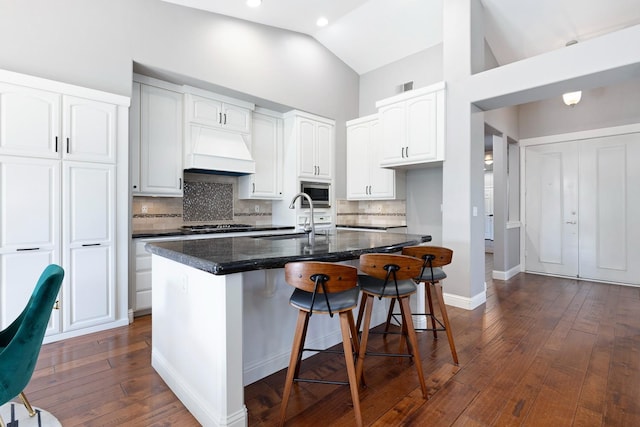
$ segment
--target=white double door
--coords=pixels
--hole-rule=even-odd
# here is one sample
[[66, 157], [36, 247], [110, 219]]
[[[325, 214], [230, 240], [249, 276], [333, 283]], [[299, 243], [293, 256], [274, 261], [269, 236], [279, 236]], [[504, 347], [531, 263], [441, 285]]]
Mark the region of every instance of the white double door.
[[526, 151], [525, 242], [525, 267], [526, 271], [597, 280], [633, 284], [640, 284], [640, 194], [637, 188], [640, 177], [640, 134], [636, 133], [527, 147]]

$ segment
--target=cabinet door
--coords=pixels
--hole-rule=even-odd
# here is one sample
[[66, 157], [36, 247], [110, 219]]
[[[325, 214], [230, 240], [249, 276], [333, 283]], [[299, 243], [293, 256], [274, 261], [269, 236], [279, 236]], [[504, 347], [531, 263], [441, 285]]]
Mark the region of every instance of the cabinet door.
[[253, 157], [256, 162], [256, 172], [253, 176], [253, 183], [251, 191], [254, 197], [277, 198], [281, 197], [282, 177], [282, 168], [280, 164], [282, 153], [282, 123], [280, 119], [266, 115], [257, 113], [253, 115], [252, 152]]
[[0, 154], [22, 155], [52, 158], [59, 157], [60, 143], [60, 94], [3, 83], [0, 83]]
[[53, 160], [27, 158], [7, 156], [0, 156], [0, 247], [4, 250], [20, 251], [35, 250], [51, 250], [58, 247], [60, 240], [60, 218], [59, 214], [60, 174], [59, 161]]
[[230, 104], [222, 104], [222, 125], [224, 129], [245, 133], [249, 133], [251, 130], [251, 119], [252, 115], [250, 110]]
[[[0, 296], [0, 330], [6, 328], [22, 312], [30, 298], [37, 282], [44, 268], [52, 263], [59, 264], [58, 250], [44, 249], [42, 250], [4, 253], [0, 249]], [[60, 333], [60, 312], [54, 308], [45, 335]]]
[[183, 171], [182, 152], [182, 94], [168, 90], [141, 84], [140, 121], [140, 194], [182, 196], [182, 175]]
[[316, 142], [315, 153], [317, 170], [316, 174], [318, 178], [331, 179], [333, 168], [333, 155], [332, 151], [333, 141], [333, 126], [323, 123], [318, 123], [316, 126]]
[[222, 102], [202, 97], [195, 95], [187, 95], [188, 102], [187, 121], [210, 126], [220, 127], [222, 122]]
[[[14, 320], [24, 308], [43, 269], [51, 263], [60, 264], [60, 221], [59, 208], [60, 176], [59, 161], [54, 160], [25, 158], [0, 155], [0, 329], [4, 328]], [[59, 332], [59, 315], [53, 316], [47, 330], [47, 334]]]
[[406, 111], [407, 131], [406, 152], [409, 164], [424, 161], [437, 160], [437, 131], [436, 108], [436, 93], [425, 95], [406, 101]]
[[79, 160], [111, 163], [115, 162], [116, 119], [116, 106], [112, 104], [86, 99], [68, 96], [63, 96], [63, 158], [71, 160]]
[[317, 166], [315, 156], [315, 150], [316, 146], [315, 142], [316, 134], [316, 124], [314, 121], [304, 118], [299, 118], [297, 123], [298, 129], [297, 129], [299, 153], [299, 174], [301, 177], [316, 178], [317, 172]]
[[63, 300], [65, 304], [63, 312], [63, 330], [68, 331], [110, 322], [115, 320], [115, 259], [114, 255], [115, 239], [115, 166], [111, 165], [65, 162], [63, 169], [63, 219], [63, 241], [64, 267], [67, 274], [67, 279], [63, 288]]
[[370, 180], [369, 197], [373, 199], [394, 199], [396, 196], [396, 172], [392, 169], [384, 168], [380, 167], [381, 161], [381, 154], [382, 148], [380, 142], [380, 136], [379, 131], [380, 126], [378, 122], [370, 122], [370, 142], [367, 147], [369, 168], [369, 178]]
[[129, 110], [129, 146], [130, 152], [129, 161], [131, 174], [130, 179], [131, 190], [134, 195], [138, 194], [141, 188], [140, 175], [141, 162], [140, 159], [140, 136], [141, 114], [141, 84], [137, 82], [133, 82], [131, 103]]
[[369, 158], [370, 127], [369, 123], [358, 124], [347, 128], [347, 198], [353, 200], [367, 199], [369, 196], [369, 187], [370, 183], [369, 178], [370, 163]]
[[386, 106], [379, 109], [379, 118], [380, 134], [382, 150], [382, 164], [387, 164], [391, 165], [400, 164], [405, 161], [405, 154], [406, 146], [405, 142], [406, 130], [406, 118], [405, 114], [404, 103], [398, 103]]

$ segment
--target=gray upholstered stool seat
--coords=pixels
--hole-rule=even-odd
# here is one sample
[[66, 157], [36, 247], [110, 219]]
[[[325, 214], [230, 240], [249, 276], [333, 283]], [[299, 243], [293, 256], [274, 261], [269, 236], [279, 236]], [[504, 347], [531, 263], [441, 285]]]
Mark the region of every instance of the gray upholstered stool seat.
[[366, 275], [358, 274], [358, 284], [361, 290], [373, 293], [379, 296], [386, 297], [394, 297], [398, 295], [403, 296], [415, 293], [417, 289], [416, 283], [412, 280], [397, 280], [397, 291], [394, 282], [388, 283], [385, 287], [385, 280]]
[[[358, 302], [359, 290], [356, 286], [354, 288], [341, 292], [325, 294], [317, 294], [313, 303], [313, 313], [319, 313], [328, 314], [330, 308], [333, 313], [355, 308]], [[290, 298], [290, 304], [294, 307], [304, 310], [311, 310], [313, 297], [313, 293], [296, 288]], [[327, 299], [324, 298], [326, 294]]]

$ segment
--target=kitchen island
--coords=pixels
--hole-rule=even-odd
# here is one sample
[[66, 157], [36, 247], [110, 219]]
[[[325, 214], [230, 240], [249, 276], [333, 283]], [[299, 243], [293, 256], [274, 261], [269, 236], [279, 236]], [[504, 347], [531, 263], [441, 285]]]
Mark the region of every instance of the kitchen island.
[[[152, 365], [187, 408], [204, 426], [246, 426], [248, 421], [244, 399], [244, 386], [287, 366], [297, 312], [289, 307], [288, 299], [293, 289], [284, 282], [283, 266], [288, 262], [309, 260], [353, 263], [362, 253], [379, 252], [399, 252], [403, 247], [430, 241], [430, 236], [350, 231], [335, 231], [327, 236], [316, 235], [314, 244], [310, 245], [305, 234], [256, 236], [149, 243], [146, 248], [152, 255]], [[326, 348], [340, 342], [339, 325], [327, 316], [321, 316], [309, 330], [307, 341], [315, 348]], [[378, 321], [385, 319], [382, 311]]]

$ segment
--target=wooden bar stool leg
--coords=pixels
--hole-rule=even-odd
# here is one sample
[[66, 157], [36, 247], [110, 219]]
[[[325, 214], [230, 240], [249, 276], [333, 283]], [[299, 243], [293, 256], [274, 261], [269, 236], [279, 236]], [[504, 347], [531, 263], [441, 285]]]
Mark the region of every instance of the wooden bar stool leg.
[[360, 303], [356, 325], [356, 329], [359, 331], [362, 324], [363, 316], [365, 308], [365, 303], [366, 297], [364, 293], [361, 296]]
[[435, 283], [434, 288], [442, 316], [445, 327], [445, 332], [446, 332], [454, 363], [458, 365], [459, 363], [454, 341], [449, 320], [448, 315], [444, 301], [442, 287], [440, 283]]
[[[401, 331], [399, 347], [398, 353], [403, 353], [403, 349], [406, 345], [406, 352], [412, 354], [411, 350], [409, 346], [410, 345], [408, 341], [407, 340], [407, 330], [406, 323], [403, 321], [401, 325]], [[403, 314], [404, 309], [402, 304], [399, 304], [399, 306], [401, 314], [401, 318], [404, 319], [404, 312]], [[397, 361], [402, 362], [402, 358]]]
[[303, 337], [305, 326], [308, 320], [308, 314], [300, 309], [299, 312], [290, 359], [289, 366], [287, 372], [281, 405], [279, 426], [283, 426], [286, 418], [286, 410], [292, 387], [295, 374], [300, 356], [301, 350], [304, 344]]
[[428, 306], [429, 314], [427, 317], [426, 322], [427, 328], [429, 320], [431, 321], [433, 332], [434, 339], [437, 339], [437, 332], [436, 330], [438, 326], [436, 322], [435, 317], [431, 292], [431, 284], [428, 282], [424, 282], [425, 290], [425, 304], [426, 302], [425, 310]]
[[426, 385], [422, 368], [422, 361], [419, 354], [417, 339], [412, 319], [409, 303], [409, 297], [400, 298], [400, 302], [402, 310], [403, 322], [406, 326], [409, 341], [411, 346], [411, 350], [418, 375], [423, 397], [424, 399], [428, 399]]
[[310, 316], [307, 314], [305, 317], [304, 325], [302, 331], [300, 342], [300, 346], [298, 354], [298, 358], [295, 367], [294, 375], [294, 379], [299, 377], [304, 345], [308, 328], [309, 320]]
[[358, 383], [354, 361], [351, 334], [354, 328], [353, 325], [353, 318], [349, 319], [348, 313], [342, 312], [340, 314], [340, 320], [345, 360], [348, 375], [351, 394], [356, 420], [356, 425], [359, 427], [363, 426], [358, 389]]
[[[351, 336], [352, 351], [356, 356], [356, 361], [359, 355], [360, 347], [358, 335], [358, 331], [355, 326], [353, 315], [352, 311], [350, 309], [347, 313], [350, 328]], [[362, 386], [366, 386], [364, 377], [364, 373], [362, 373], [362, 377], [358, 378]]]
[[393, 310], [395, 305], [396, 299], [397, 298], [392, 298], [390, 302], [390, 306], [388, 312], [384, 331], [386, 334], [389, 330], [391, 320], [393, 316]]
[[356, 374], [357, 378], [362, 378], [363, 372], [363, 367], [365, 358], [369, 332], [373, 302], [374, 297], [371, 295], [366, 295], [366, 298], [364, 302], [365, 308], [363, 329], [362, 330], [362, 334], [360, 340], [360, 348], [358, 354], [358, 358], [356, 368]]

